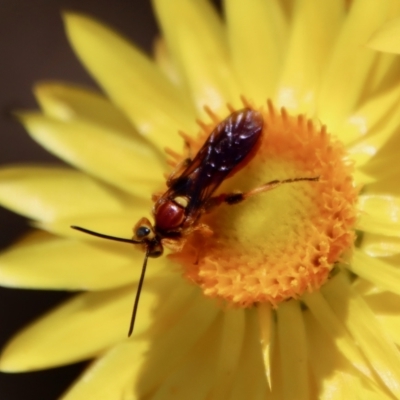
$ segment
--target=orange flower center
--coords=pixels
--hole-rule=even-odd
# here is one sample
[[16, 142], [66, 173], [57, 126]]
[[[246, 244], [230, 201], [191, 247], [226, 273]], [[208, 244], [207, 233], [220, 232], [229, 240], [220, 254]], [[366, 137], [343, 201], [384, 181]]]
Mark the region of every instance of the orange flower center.
[[[233, 177], [226, 180], [217, 193], [227, 193], [239, 190], [245, 192], [273, 180], [282, 180], [290, 178], [319, 177], [319, 181], [301, 181], [282, 185], [273, 190], [255, 195], [236, 205], [222, 205], [203, 217], [201, 222], [207, 224], [214, 233], [209, 237], [196, 232], [189, 235], [182, 251], [169, 256], [183, 266], [185, 278], [201, 287], [206, 296], [222, 299], [236, 306], [247, 307], [260, 302], [268, 302], [275, 306], [280, 302], [290, 298], [298, 298], [306, 291], [310, 292], [319, 289], [328, 278], [334, 264], [342, 259], [356, 238], [353, 228], [356, 217], [357, 190], [352, 181], [352, 165], [347, 160], [343, 145], [328, 134], [324, 126], [320, 126], [301, 115], [292, 117], [283, 109], [278, 113], [269, 102], [268, 108], [262, 111], [264, 122], [262, 144], [253, 159]], [[204, 127], [202, 134], [195, 147], [199, 148], [214, 127]]]

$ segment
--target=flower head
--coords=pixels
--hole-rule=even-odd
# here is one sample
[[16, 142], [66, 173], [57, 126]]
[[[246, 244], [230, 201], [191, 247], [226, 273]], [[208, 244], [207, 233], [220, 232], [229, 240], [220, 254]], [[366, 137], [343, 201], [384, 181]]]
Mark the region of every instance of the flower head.
[[[399, 318], [400, 274], [398, 267], [399, 241], [399, 194], [396, 184], [400, 86], [397, 57], [372, 50], [365, 44], [384, 23], [400, 14], [397, 2], [385, 0], [378, 9], [373, 1], [276, 2], [256, 1], [248, 3], [227, 0], [224, 4], [225, 24], [207, 1], [177, 0], [173, 8], [167, 0], [153, 1], [164, 35], [156, 47], [155, 62], [149, 59], [115, 32], [86, 16], [70, 13], [65, 16], [67, 35], [78, 56], [100, 85], [105, 95], [61, 83], [42, 83], [34, 89], [42, 112], [18, 112], [18, 116], [34, 139], [76, 168], [10, 167], [0, 171], [0, 203], [31, 218], [38, 229], [0, 256], [0, 281], [3, 285], [36, 288], [55, 288], [85, 291], [20, 332], [3, 351], [0, 367], [6, 371], [28, 371], [90, 358], [97, 359], [63, 398], [67, 399], [164, 398], [266, 398], [279, 399], [400, 398]], [[125, 337], [136, 281], [134, 268], [144, 262], [142, 249], [83, 235], [68, 228], [73, 224], [123, 238], [139, 218], [148, 217], [154, 202], [184, 173], [217, 125], [233, 112], [248, 107], [263, 119], [262, 135], [253, 152], [208, 193], [195, 203], [200, 217], [174, 236], [154, 227], [170, 254], [150, 261], [133, 338]], [[188, 175], [184, 193], [171, 198], [188, 213], [187, 203], [199, 193], [189, 189], [195, 175]], [[172, 172], [167, 163], [175, 167], [166, 187], [164, 175]], [[212, 159], [220, 166], [219, 156]]]

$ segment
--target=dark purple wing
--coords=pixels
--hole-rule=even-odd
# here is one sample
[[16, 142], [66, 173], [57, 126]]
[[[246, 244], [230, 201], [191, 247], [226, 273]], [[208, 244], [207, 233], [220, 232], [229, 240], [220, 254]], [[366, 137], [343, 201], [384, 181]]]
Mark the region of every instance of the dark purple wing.
[[181, 175], [172, 182], [166, 195], [172, 197], [183, 196], [188, 197], [189, 203], [186, 209], [187, 215], [194, 211], [206, 200], [211, 197], [213, 193], [228, 175], [243, 162], [255, 147], [261, 136], [263, 124], [262, 116], [260, 112], [249, 109], [244, 109], [235, 112], [230, 115], [217, 126], [212, 132], [207, 140], [186, 169]]

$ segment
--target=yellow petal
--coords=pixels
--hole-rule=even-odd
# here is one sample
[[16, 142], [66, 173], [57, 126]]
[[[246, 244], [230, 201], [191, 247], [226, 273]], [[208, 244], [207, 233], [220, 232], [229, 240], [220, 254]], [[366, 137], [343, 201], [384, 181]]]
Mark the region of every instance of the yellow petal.
[[267, 303], [263, 303], [258, 306], [257, 310], [259, 314], [260, 340], [262, 348], [262, 352], [266, 377], [268, 382], [269, 388], [272, 388], [271, 377], [271, 369], [272, 349], [272, 345], [273, 333], [275, 330], [275, 324], [272, 315], [271, 305]]
[[373, 95], [372, 97], [376, 96], [397, 86], [398, 80], [398, 70], [399, 60], [397, 56], [393, 54], [386, 54], [388, 53], [379, 55], [378, 56], [374, 65], [374, 71], [365, 83], [364, 90], [362, 97], [362, 101], [365, 101]]
[[[141, 149], [142, 152], [149, 153], [149, 146], [151, 146], [134, 128], [132, 124], [121, 111], [114, 106], [108, 99], [99, 93], [87, 88], [60, 82], [44, 82], [35, 85], [34, 92], [37, 99], [43, 111], [47, 116], [58, 119], [62, 121], [87, 121], [94, 125], [107, 128], [114, 132], [116, 131], [125, 136], [127, 140], [134, 141], [136, 147]], [[164, 158], [164, 154], [160, 154], [160, 157]]]
[[[400, 87], [397, 85], [386, 91], [371, 98], [347, 118], [344, 122], [343, 126], [337, 130], [337, 136], [344, 144], [348, 144], [356, 140], [359, 140], [353, 146], [359, 143], [364, 145], [361, 148], [359, 144], [358, 152], [364, 148], [366, 153], [370, 156], [375, 154], [384, 143], [384, 138], [382, 128], [382, 122], [387, 125], [387, 119], [389, 115], [394, 115], [393, 108], [397, 105], [400, 98]], [[380, 139], [375, 141], [375, 147], [371, 148], [370, 138], [366, 135], [370, 134], [375, 137], [380, 137]], [[366, 143], [363, 138], [368, 138]], [[385, 136], [387, 141], [388, 134]], [[375, 132], [372, 131], [376, 127]]]
[[371, 400], [387, 400], [391, 399], [375, 381], [375, 377], [368, 379], [364, 375], [360, 375], [358, 371], [354, 370], [352, 366], [339, 352], [335, 351], [335, 343], [326, 334], [327, 330], [322, 330], [323, 328], [313, 317], [310, 312], [305, 311], [304, 318], [306, 323], [309, 340], [309, 346], [310, 362], [316, 385], [316, 392], [314, 397], [323, 400], [346, 400], [350, 399]]
[[4, 168], [0, 170], [0, 201], [3, 206], [30, 218], [44, 222], [49, 222], [72, 215], [81, 215], [106, 214], [120, 211], [123, 207], [123, 197], [118, 193], [107, 188], [95, 180], [80, 172], [64, 168], [56, 167], [52, 168], [32, 166], [28, 167], [21, 166]]
[[131, 393], [134, 383], [134, 377], [139, 371], [146, 358], [146, 353], [149, 347], [149, 342], [142, 340], [121, 342], [96, 360], [83, 374], [61, 399], [64, 400], [87, 400], [89, 399], [114, 400], [119, 396], [125, 399], [127, 394]]
[[104, 96], [90, 89], [60, 82], [46, 82], [35, 85], [34, 92], [37, 99], [43, 111], [46, 115], [63, 121], [84, 120], [88, 120], [92, 123], [100, 126], [104, 126], [110, 129], [123, 132], [133, 140], [137, 140], [141, 139], [140, 143], [143, 143], [143, 138], [139, 136], [130, 122], [122, 112], [118, 109]]
[[169, 0], [154, 0], [155, 10], [160, 21], [168, 46], [181, 74], [185, 79], [187, 90], [200, 116], [205, 116], [203, 108], [206, 104], [215, 112], [226, 112], [226, 103], [230, 102], [233, 106], [241, 106], [240, 97], [241, 93], [229, 64], [226, 39], [221, 22], [208, 1], [200, 0], [195, 2], [186, 0], [175, 0], [173, 8]]
[[357, 228], [372, 233], [383, 234], [396, 236], [400, 236], [400, 198], [388, 195], [380, 195], [367, 194], [359, 196], [359, 210], [362, 212], [357, 223]]
[[398, 179], [400, 175], [400, 165], [398, 162], [398, 151], [400, 143], [399, 141], [400, 137], [395, 130], [390, 138], [370, 161], [362, 167], [365, 172], [380, 179], [377, 183], [384, 184], [388, 187], [392, 186], [390, 193], [397, 190], [397, 184], [395, 187], [392, 183], [394, 179]]
[[[400, 185], [393, 185], [393, 179], [397, 179], [392, 174], [390, 179], [388, 176], [381, 177], [374, 182], [367, 185], [363, 188], [363, 194], [370, 195], [375, 195], [380, 196], [384, 198], [400, 198]], [[395, 172], [396, 170], [394, 167], [390, 172]], [[379, 175], [383, 176], [383, 173]]]
[[275, 92], [282, 65], [287, 36], [287, 22], [280, 4], [276, 0], [269, 1], [255, 0], [249, 5], [243, 2], [224, 0], [224, 7], [227, 23], [227, 29], [233, 65], [237, 74], [243, 93], [249, 99], [259, 104], [264, 104], [267, 97], [271, 97]]
[[[299, 301], [291, 301], [280, 304], [277, 310], [278, 341], [282, 362], [282, 372], [284, 400], [290, 400], [295, 398], [298, 400], [309, 400], [309, 381], [307, 364], [308, 362], [306, 340], [306, 336], [302, 313]], [[292, 329], [295, 325], [296, 329]]]
[[229, 396], [236, 372], [240, 363], [241, 353], [244, 345], [246, 322], [244, 310], [228, 310], [222, 316], [222, 325], [219, 334], [219, 341], [217, 344], [217, 348], [212, 357], [212, 365], [214, 380], [214, 387], [209, 394], [209, 399], [219, 399], [228, 398]]
[[121, 132], [113, 131], [106, 127], [102, 127], [83, 121], [64, 122], [35, 113], [20, 113], [19, 118], [34, 139], [47, 149], [69, 163], [101, 179], [126, 191], [140, 196], [155, 191], [163, 175], [164, 170], [162, 161], [147, 146], [138, 146], [136, 142]]
[[273, 321], [274, 333], [272, 337], [271, 356], [271, 381], [270, 388], [272, 395], [272, 399], [284, 399], [284, 389], [282, 371], [283, 370], [282, 363], [282, 358], [280, 353], [280, 349], [278, 333], [276, 327], [277, 324], [275, 312], [273, 316]]
[[[144, 256], [143, 251], [134, 250], [132, 246], [126, 246], [114, 242], [104, 241], [100, 244], [58, 238], [43, 232], [34, 232], [0, 255], [0, 279], [1, 285], [10, 287], [70, 290], [99, 290], [111, 288], [138, 281]], [[146, 274], [147, 278], [155, 276], [166, 263], [165, 259], [152, 260]], [[36, 238], [32, 244], [32, 237]]]
[[331, 131], [336, 131], [360, 99], [363, 87], [368, 77], [372, 64], [376, 58], [376, 53], [364, 47], [371, 34], [388, 18], [391, 0], [382, 0], [376, 8], [376, 0], [356, 0], [351, 3], [351, 8], [338, 37], [329, 63], [322, 82], [318, 104], [318, 117], [328, 126]]
[[313, 292], [315, 293], [303, 295], [302, 299], [308, 307], [316, 320], [318, 321], [320, 325], [335, 343], [335, 347], [344, 355], [355, 368], [366, 376], [372, 379], [371, 372], [355, 343], [352, 337], [348, 333], [342, 321], [337, 318], [322, 295], [318, 292]]
[[[112, 290], [86, 293], [75, 297], [27, 327], [12, 339], [3, 351], [0, 366], [1, 370], [9, 372], [26, 371], [52, 367], [91, 358], [118, 342], [126, 338], [136, 288], [131, 286]], [[135, 327], [134, 336], [140, 335], [149, 326], [153, 319], [153, 308], [160, 299], [156, 291], [151, 290], [152, 280], [147, 280], [145, 290], [141, 293], [140, 307]]]
[[359, 169], [356, 169], [353, 174], [353, 176], [354, 182], [357, 187], [361, 187], [368, 184], [373, 183], [378, 180], [377, 179], [377, 178]]
[[370, 257], [360, 250], [356, 249], [355, 248], [349, 269], [356, 274], [373, 283], [381, 289], [390, 291], [395, 293], [400, 294], [400, 270], [397, 266], [393, 266], [379, 259]]
[[367, 46], [375, 50], [386, 52], [400, 54], [400, 17], [396, 17], [387, 22], [378, 29], [371, 37], [367, 44]]
[[[153, 344], [148, 354], [146, 364], [142, 368], [137, 387], [143, 399], [156, 388], [158, 382], [164, 378], [187, 354], [197, 341], [201, 338], [220, 312], [213, 302], [206, 300], [203, 295], [196, 290], [196, 294], [195, 301], [190, 303], [182, 310], [178, 320], [166, 329], [157, 328], [158, 320], [155, 325], [156, 332], [152, 338]], [[170, 349], [175, 349], [172, 353]]]
[[160, 68], [170, 81], [175, 85], [181, 88], [184, 85], [182, 77], [179, 73], [175, 64], [168, 50], [167, 45], [164, 38], [160, 37], [155, 40], [154, 47], [153, 52], [154, 50], [154, 55], [155, 61]]
[[393, 341], [398, 345], [400, 344], [400, 319], [399, 312], [400, 295], [385, 291], [379, 291], [381, 292], [364, 296], [364, 299], [377, 317], [382, 327], [390, 336]]
[[395, 345], [382, 328], [369, 307], [357, 293], [352, 290], [350, 284], [344, 274], [340, 273], [330, 280], [326, 285], [322, 287], [322, 293], [340, 320], [346, 321], [346, 326], [372, 367], [374, 369], [388, 389], [398, 398], [400, 395], [400, 355]]
[[[143, 217], [148, 215], [150, 210], [150, 206], [144, 207], [136, 202], [133, 202], [131, 209], [127, 209], [120, 213], [112, 213], [89, 215], [71, 215], [66, 218], [46, 223], [34, 223], [33, 226], [53, 233], [61, 236], [73, 238], [103, 245], [105, 241], [104, 239], [92, 236], [70, 228], [73, 226], [77, 226], [81, 227], [109, 235], [128, 239], [132, 237], [132, 230], [137, 221]], [[130, 248], [130, 244], [125, 244], [125, 248]]]
[[387, 257], [396, 254], [400, 254], [400, 238], [396, 237], [381, 235], [365, 232], [364, 232], [362, 236], [361, 246], [360, 247], [365, 253], [371, 257]]
[[[223, 397], [233, 400], [252, 399], [269, 400], [274, 398], [268, 389], [268, 385], [265, 373], [259, 337], [259, 332], [257, 311], [253, 309], [246, 310], [245, 335], [242, 348], [240, 361], [236, 372], [234, 378], [231, 392], [229, 397]], [[213, 399], [218, 400], [222, 398], [213, 397]]]
[[176, 134], [179, 129], [190, 132], [195, 128], [194, 117], [190, 104], [184, 101], [184, 97], [167, 79], [147, 57], [126, 40], [105, 26], [83, 15], [68, 13], [64, 15], [68, 37], [75, 51], [83, 63], [116, 105], [120, 108], [133, 123], [140, 133], [154, 143], [159, 149], [163, 150], [165, 146], [180, 151], [182, 147], [182, 139]]
[[295, 2], [290, 38], [288, 42], [287, 53], [283, 66], [277, 97], [278, 106], [283, 106], [294, 111], [314, 115], [316, 109], [317, 93], [322, 73], [326, 64], [327, 59], [331, 52], [332, 45], [342, 22], [344, 11], [342, 2], [334, 1], [303, 0]]
[[[362, 166], [371, 160], [378, 152], [396, 133], [400, 120], [399, 114], [398, 101], [400, 98], [400, 89], [396, 86], [396, 92], [391, 100], [395, 101], [396, 103], [392, 112], [388, 115], [381, 115], [382, 121], [377, 121], [377, 124], [366, 136], [361, 138], [348, 146], [347, 150], [352, 159], [356, 162], [357, 166]], [[372, 111], [370, 115], [374, 115]]]
[[215, 379], [214, 373], [215, 369], [214, 356], [218, 350], [220, 329], [221, 330], [222, 315], [220, 314], [216, 320], [209, 326], [207, 330], [187, 353], [177, 366], [169, 371], [166, 371], [166, 378], [160, 383], [159, 387], [151, 396], [151, 400], [166, 400], [170, 399], [183, 400], [191, 399], [195, 400], [199, 400], [207, 398]]

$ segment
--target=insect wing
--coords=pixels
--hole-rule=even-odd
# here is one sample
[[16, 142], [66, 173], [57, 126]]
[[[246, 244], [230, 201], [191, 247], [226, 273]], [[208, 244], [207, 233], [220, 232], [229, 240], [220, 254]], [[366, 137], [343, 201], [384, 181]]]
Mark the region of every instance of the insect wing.
[[219, 124], [212, 132], [207, 140], [191, 162], [181, 175], [172, 182], [166, 195], [171, 197], [182, 196], [189, 198], [189, 203], [186, 209], [187, 214], [194, 212], [200, 207], [202, 203], [212, 196], [215, 191], [227, 177], [243, 167], [245, 159], [253, 152], [260, 140], [263, 124], [263, 120], [261, 114], [257, 111], [249, 109], [244, 109], [233, 113]]

